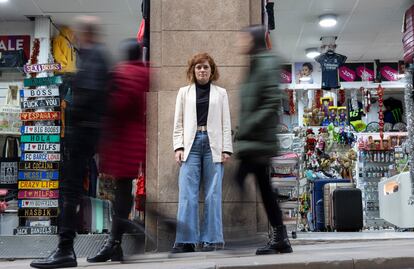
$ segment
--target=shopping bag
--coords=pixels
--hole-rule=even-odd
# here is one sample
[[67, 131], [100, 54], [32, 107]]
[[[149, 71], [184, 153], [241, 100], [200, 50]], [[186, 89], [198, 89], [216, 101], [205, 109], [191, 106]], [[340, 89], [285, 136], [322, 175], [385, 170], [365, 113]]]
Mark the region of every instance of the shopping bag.
[[8, 136], [5, 140], [2, 153], [3, 153], [0, 159], [0, 188], [3, 188], [13, 190], [17, 190], [18, 168], [19, 156], [19, 145], [18, 138]]

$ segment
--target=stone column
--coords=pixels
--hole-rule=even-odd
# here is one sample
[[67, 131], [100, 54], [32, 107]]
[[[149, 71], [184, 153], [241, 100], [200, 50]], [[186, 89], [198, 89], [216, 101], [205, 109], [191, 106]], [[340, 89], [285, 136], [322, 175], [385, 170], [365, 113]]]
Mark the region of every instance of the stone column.
[[[175, 162], [172, 142], [173, 120], [176, 96], [179, 88], [186, 85], [185, 71], [188, 59], [197, 52], [208, 52], [216, 61], [220, 74], [220, 79], [217, 84], [227, 89], [229, 98], [232, 120], [232, 129], [235, 130], [238, 110], [238, 86], [247, 68], [247, 59], [237, 54], [234, 47], [238, 30], [247, 25], [261, 22], [261, 0], [214, 0], [204, 1], [182, 0], [152, 0], [151, 5], [151, 16], [150, 59], [153, 70], [151, 81], [151, 87], [148, 97], [148, 117], [147, 184], [147, 213], [155, 209], [175, 221], [178, 199], [178, 167]], [[234, 184], [233, 177], [237, 165], [234, 159], [230, 164], [226, 165], [223, 183], [223, 220], [225, 239], [256, 233], [258, 228], [256, 188], [251, 179], [247, 186], [248, 192], [240, 194]], [[146, 241], [146, 250], [168, 251], [172, 246], [175, 239], [175, 231], [168, 230], [154, 215], [146, 214], [146, 228], [153, 238]], [[200, 199], [200, 210], [203, 206], [202, 199]]]

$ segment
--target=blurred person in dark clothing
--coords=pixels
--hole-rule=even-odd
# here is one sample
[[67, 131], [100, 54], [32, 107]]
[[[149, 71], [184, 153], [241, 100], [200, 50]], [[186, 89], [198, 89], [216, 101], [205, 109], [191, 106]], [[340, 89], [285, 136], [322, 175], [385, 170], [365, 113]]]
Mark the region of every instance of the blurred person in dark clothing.
[[280, 60], [274, 55], [267, 51], [265, 40], [266, 29], [261, 25], [247, 27], [239, 35], [238, 46], [241, 53], [246, 54], [250, 56], [250, 69], [240, 89], [240, 109], [238, 130], [236, 146], [236, 153], [241, 162], [236, 178], [241, 186], [247, 174], [254, 174], [258, 183], [267, 215], [273, 230], [268, 244], [264, 247], [257, 249], [256, 254], [259, 255], [265, 254], [288, 253], [293, 252], [287, 236], [287, 232], [282, 220], [282, 213], [277, 201], [277, 195], [272, 189], [267, 171], [269, 164], [269, 159], [277, 154], [276, 136], [278, 119], [277, 110], [280, 105], [281, 92], [278, 88], [278, 83], [280, 74], [279, 66]]
[[149, 85], [149, 70], [140, 59], [142, 58], [142, 47], [134, 38], [123, 42], [122, 48], [126, 53], [126, 61], [118, 64], [112, 73], [111, 78], [107, 117], [105, 118], [100, 155], [101, 171], [114, 177], [115, 181], [115, 190], [114, 213], [112, 224], [111, 234], [97, 254], [87, 259], [88, 262], [122, 261], [123, 253], [121, 246], [122, 236], [125, 231], [128, 217], [132, 207], [132, 180], [138, 176], [140, 163], [145, 163], [146, 149], [146, 95]]
[[73, 95], [73, 101], [70, 107], [71, 119], [67, 126], [66, 135], [68, 156], [64, 164], [64, 176], [61, 182], [60, 192], [62, 205], [59, 220], [59, 242], [57, 248], [46, 258], [33, 261], [30, 265], [36, 268], [50, 268], [77, 267], [77, 262], [73, 246], [77, 228], [77, 213], [83, 192], [83, 177], [90, 158], [95, 154], [100, 134], [102, 115], [105, 109], [107, 91], [108, 69], [107, 53], [104, 48], [103, 44], [99, 43], [100, 30], [99, 21], [96, 17], [85, 16], [78, 18], [76, 33], [80, 46], [80, 63], [79, 68], [74, 78]]

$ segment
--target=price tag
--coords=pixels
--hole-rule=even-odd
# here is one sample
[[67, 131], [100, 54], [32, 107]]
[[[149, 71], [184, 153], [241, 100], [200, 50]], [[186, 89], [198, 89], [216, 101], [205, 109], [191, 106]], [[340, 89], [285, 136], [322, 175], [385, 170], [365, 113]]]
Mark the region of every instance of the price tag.
[[55, 199], [59, 198], [59, 191], [57, 190], [19, 190], [18, 193], [18, 199]]
[[59, 96], [59, 88], [55, 86], [50, 86], [52, 87], [38, 87], [35, 89], [27, 89], [29, 90], [21, 89], [20, 91], [20, 95], [22, 98], [37, 97], [46, 97]]
[[55, 162], [56, 163], [48, 162], [19, 162], [19, 170], [58, 170], [59, 168], [59, 163]]
[[20, 115], [20, 119], [23, 121], [30, 121], [49, 120], [60, 120], [60, 112], [22, 112]]
[[26, 172], [22, 171], [19, 171], [18, 175], [18, 179], [21, 180], [47, 180], [45, 179], [52, 180], [58, 180], [59, 176], [59, 172], [57, 171], [30, 171]]
[[22, 144], [21, 145], [21, 150], [24, 152], [43, 152], [59, 152], [60, 150], [60, 144], [58, 143], [24, 143]]
[[61, 76], [52, 76], [54, 77], [50, 77], [34, 78], [24, 79], [24, 87], [43, 86], [47, 86], [51, 85], [60, 84], [62, 83], [62, 79]]
[[27, 73], [35, 73], [46, 72], [57, 71], [61, 70], [61, 64], [59, 63], [56, 63], [52, 64], [38, 64], [28, 65], [24, 65], [24, 72]]
[[41, 208], [58, 207], [58, 200], [56, 199], [52, 199], [48, 200], [18, 200], [18, 207], [21, 208]]
[[56, 143], [60, 142], [60, 136], [58, 135], [22, 135], [21, 138], [21, 143]]
[[60, 161], [61, 158], [60, 153], [25, 153], [21, 155], [21, 160], [24, 161], [42, 161], [47, 162], [52, 161], [50, 162], [56, 161]]
[[58, 213], [58, 208], [20, 208], [18, 211], [18, 216], [21, 217], [57, 217]]
[[32, 100], [22, 101], [21, 104], [21, 108], [23, 109], [27, 109], [46, 108], [55, 107], [60, 106], [60, 98], [46, 98], [48, 99], [40, 100]]
[[17, 235], [31, 235], [50, 234], [57, 234], [57, 226], [38, 227], [27, 227], [23, 226], [25, 227], [18, 227], [15, 229], [14, 230], [14, 234]]

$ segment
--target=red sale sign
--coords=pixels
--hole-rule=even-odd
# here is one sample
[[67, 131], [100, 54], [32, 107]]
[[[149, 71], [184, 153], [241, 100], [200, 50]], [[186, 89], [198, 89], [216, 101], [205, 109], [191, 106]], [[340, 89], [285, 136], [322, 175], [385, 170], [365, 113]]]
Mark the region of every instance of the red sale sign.
[[8, 51], [12, 51], [23, 50], [25, 55], [26, 59], [29, 59], [30, 55], [30, 35], [7, 35], [5, 36], [0, 36], [0, 52]]

